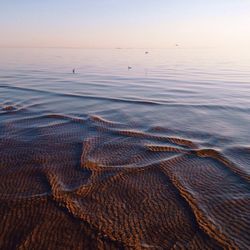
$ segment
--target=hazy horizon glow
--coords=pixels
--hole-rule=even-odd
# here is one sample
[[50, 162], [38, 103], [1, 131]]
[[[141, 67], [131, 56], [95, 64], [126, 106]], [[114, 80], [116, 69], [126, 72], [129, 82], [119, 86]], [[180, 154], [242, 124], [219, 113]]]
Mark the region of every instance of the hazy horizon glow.
[[128, 48], [163, 48], [172, 47], [177, 43], [185, 47], [192, 47], [237, 46], [246, 47], [250, 42], [250, 1], [244, 0], [213, 0], [209, 1], [195, 0], [129, 0], [125, 1], [109, 0], [74, 0], [70, 1], [62, 0], [45, 1], [17, 0], [11, 0], [0, 3], [0, 47], [66, 47], [97, 48], [113, 48], [117, 47]]

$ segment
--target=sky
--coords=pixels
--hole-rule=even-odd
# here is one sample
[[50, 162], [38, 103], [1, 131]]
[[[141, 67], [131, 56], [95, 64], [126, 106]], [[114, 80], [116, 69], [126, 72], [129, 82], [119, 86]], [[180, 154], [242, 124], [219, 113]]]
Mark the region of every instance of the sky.
[[226, 47], [235, 46], [246, 47], [250, 45], [250, 0], [0, 0], [0, 47], [46, 47], [99, 48], [169, 48], [178, 44], [184, 47]]

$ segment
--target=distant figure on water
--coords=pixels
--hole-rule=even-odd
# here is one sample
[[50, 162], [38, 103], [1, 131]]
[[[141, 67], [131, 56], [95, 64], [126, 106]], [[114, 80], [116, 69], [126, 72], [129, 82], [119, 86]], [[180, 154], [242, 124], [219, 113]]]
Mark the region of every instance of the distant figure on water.
[[73, 74], [75, 74], [75, 67], [72, 71]]
[[133, 68], [130, 66], [128, 66], [128, 70], [131, 70]]
[[149, 54], [149, 52], [147, 51], [145, 51], [145, 54]]

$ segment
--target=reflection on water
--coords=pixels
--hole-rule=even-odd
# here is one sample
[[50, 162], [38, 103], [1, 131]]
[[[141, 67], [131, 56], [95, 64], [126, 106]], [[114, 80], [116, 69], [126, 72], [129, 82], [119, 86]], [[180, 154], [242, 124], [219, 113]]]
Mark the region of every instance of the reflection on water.
[[[1, 175], [0, 196], [1, 203], [0, 212], [2, 218], [0, 242], [2, 248], [8, 249], [17, 247], [30, 249], [69, 248], [159, 249], [180, 248], [216, 249], [228, 247], [246, 249], [250, 244], [248, 233], [250, 226], [250, 192], [249, 188], [250, 138], [250, 53], [221, 51], [213, 49], [196, 50], [176, 48], [171, 50], [152, 50], [147, 54], [142, 50], [12, 49], [0, 50], [0, 171]], [[74, 67], [77, 74], [71, 74]]]

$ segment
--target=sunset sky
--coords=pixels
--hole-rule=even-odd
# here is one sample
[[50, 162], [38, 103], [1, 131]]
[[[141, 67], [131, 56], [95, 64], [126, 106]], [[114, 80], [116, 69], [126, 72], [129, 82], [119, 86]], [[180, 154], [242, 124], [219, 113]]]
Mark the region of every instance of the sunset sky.
[[113, 48], [117, 47], [128, 48], [165, 48], [172, 47], [177, 43], [185, 47], [246, 46], [250, 45], [250, 0], [244, 0], [7, 0], [0, 0], [0, 47], [71, 47], [94, 48]]

